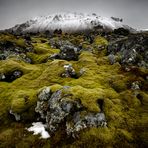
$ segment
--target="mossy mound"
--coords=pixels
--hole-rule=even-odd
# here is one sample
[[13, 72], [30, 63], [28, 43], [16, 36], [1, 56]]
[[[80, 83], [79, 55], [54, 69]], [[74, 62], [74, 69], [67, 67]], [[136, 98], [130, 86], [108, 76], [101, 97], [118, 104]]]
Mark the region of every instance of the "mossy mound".
[[[132, 67], [130, 71], [125, 71], [123, 67], [119, 64], [117, 59], [115, 64], [111, 65], [108, 58], [106, 55], [106, 48], [108, 41], [104, 38], [98, 35], [94, 37], [92, 43], [85, 39], [84, 35], [72, 34], [63, 34], [53, 36], [54, 39], [61, 40], [67, 40], [76, 45], [82, 44], [82, 49], [77, 61], [69, 61], [57, 59], [53, 60], [48, 59], [51, 55], [60, 51], [59, 49], [55, 49], [50, 46], [48, 42], [49, 39], [42, 36], [31, 36], [31, 44], [34, 49], [32, 52], [28, 52], [27, 56], [32, 60], [31, 64], [12, 58], [0, 61], [0, 74], [6, 74], [16, 70], [22, 71], [23, 75], [10, 83], [2, 81], [0, 81], [0, 129], [0, 147], [25, 147], [94, 147], [147, 147], [147, 102], [148, 98], [147, 75], [147, 69], [141, 68], [136, 68]], [[107, 127], [89, 128], [84, 130], [79, 133], [77, 138], [68, 137], [65, 133], [63, 124], [60, 128], [49, 140], [42, 140], [35, 136], [25, 130], [31, 123], [37, 119], [38, 115], [35, 111], [38, 91], [45, 86], [49, 86], [52, 93], [60, 89], [64, 86], [70, 86], [69, 90], [63, 93], [70, 95], [72, 100], [80, 100], [86, 111], [94, 113], [97, 112], [104, 112], [107, 120]], [[63, 65], [70, 64], [71, 63], [77, 74], [83, 71], [77, 78], [68, 77], [64, 78], [60, 76], [65, 70]], [[17, 40], [13, 35], [8, 34], [6, 35], [1, 35], [0, 40], [9, 40], [20, 46], [25, 46], [23, 37], [19, 36]], [[15, 117], [10, 114], [10, 110], [20, 115], [21, 119], [19, 123], [15, 121]], [[138, 81], [140, 85], [138, 90], [130, 89], [134, 81]], [[103, 49], [99, 49], [102, 45]], [[91, 48], [91, 50], [86, 50]]]

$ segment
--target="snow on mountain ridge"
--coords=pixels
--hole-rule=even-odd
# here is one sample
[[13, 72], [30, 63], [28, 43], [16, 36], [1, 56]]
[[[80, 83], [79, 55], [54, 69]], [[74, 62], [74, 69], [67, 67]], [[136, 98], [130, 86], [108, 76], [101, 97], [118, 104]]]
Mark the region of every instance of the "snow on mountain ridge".
[[65, 32], [70, 32], [81, 31], [85, 30], [92, 29], [97, 26], [101, 26], [105, 29], [113, 30], [121, 27], [129, 29], [128, 28], [128, 26], [123, 24], [117, 17], [117, 19], [113, 17], [109, 18], [98, 16], [98, 15], [93, 13], [93, 14], [74, 13], [59, 13], [55, 14], [46, 16], [37, 17], [27, 22], [16, 26], [12, 28], [13, 31], [28, 32], [44, 32], [48, 30], [51, 31], [53, 31], [57, 29], [60, 29]]

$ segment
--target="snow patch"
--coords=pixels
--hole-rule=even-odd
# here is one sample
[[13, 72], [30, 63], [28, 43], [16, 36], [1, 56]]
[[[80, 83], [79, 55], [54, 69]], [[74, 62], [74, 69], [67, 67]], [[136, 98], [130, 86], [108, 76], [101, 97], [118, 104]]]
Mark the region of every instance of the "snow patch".
[[91, 14], [73, 13], [62, 13], [58, 14], [59, 13], [47, 16], [37, 17], [31, 20], [26, 22], [23, 26], [19, 25], [15, 26], [17, 27], [12, 28], [14, 31], [17, 30], [17, 29], [22, 31], [23, 32], [43, 32], [47, 30], [52, 31], [56, 30], [57, 29], [61, 29], [62, 31], [71, 32], [76, 31], [80, 31], [92, 29], [97, 26], [101, 26], [105, 29], [113, 30], [121, 27], [129, 29], [130, 28], [126, 25], [125, 25], [120, 21], [115, 21], [114, 19], [110, 18], [103, 17], [99, 16], [96, 14]]
[[33, 132], [35, 133], [33, 133], [34, 135], [41, 134], [41, 138], [45, 139], [50, 138], [50, 137], [49, 133], [45, 130], [46, 125], [45, 125], [41, 122], [35, 122], [31, 124], [33, 125], [29, 128], [27, 128], [28, 131]]

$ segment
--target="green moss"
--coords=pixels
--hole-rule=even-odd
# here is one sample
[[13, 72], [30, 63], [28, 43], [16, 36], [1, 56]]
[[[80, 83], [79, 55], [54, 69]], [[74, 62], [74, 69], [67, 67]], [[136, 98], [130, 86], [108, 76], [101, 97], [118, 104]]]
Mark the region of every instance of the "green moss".
[[84, 131], [80, 133], [78, 140], [74, 142], [69, 145], [64, 146], [67, 147], [74, 148], [79, 147], [89, 147], [87, 148], [95, 147], [93, 148], [102, 147], [112, 147], [114, 139], [114, 132], [112, 132], [107, 128], [91, 128], [87, 130], [84, 130]]
[[[0, 73], [6, 74], [18, 69], [23, 72], [23, 75], [19, 78], [10, 83], [4, 82], [0, 82], [0, 118], [1, 122], [0, 135], [0, 143], [2, 143], [2, 147], [11, 147], [12, 143], [16, 147], [21, 147], [22, 145], [25, 147], [50, 147], [50, 141], [46, 140], [42, 140], [24, 130], [26, 127], [30, 126], [31, 122], [35, 121], [35, 114], [34, 110], [36, 105], [38, 90], [46, 86], [50, 86], [52, 93], [60, 89], [64, 86], [70, 86], [70, 89], [62, 92], [66, 94], [71, 94], [69, 99], [80, 100], [83, 105], [87, 110], [82, 113], [86, 114], [87, 111], [92, 112], [98, 112], [102, 111], [98, 102], [99, 99], [103, 100], [103, 111], [105, 114], [107, 121], [107, 128], [93, 128], [87, 129], [78, 133], [78, 139], [74, 139], [67, 142], [67, 137], [62, 141], [59, 139], [63, 136], [63, 132], [59, 132], [57, 138], [60, 142], [60, 147], [118, 147], [122, 145], [125, 147], [134, 147], [138, 145], [138, 143], [147, 144], [147, 134], [146, 130], [147, 118], [147, 102], [148, 98], [147, 87], [147, 83], [145, 79], [147, 75], [147, 69], [133, 68], [129, 73], [122, 70], [121, 66], [117, 61], [114, 65], [110, 65], [108, 58], [105, 53], [106, 49], [98, 52], [82, 51], [79, 57], [78, 61], [53, 60], [48, 60], [48, 57], [53, 54], [60, 51], [57, 49], [52, 49], [47, 43], [48, 39], [40, 36], [32, 37], [34, 52], [28, 53], [28, 57], [32, 58], [33, 64], [28, 64], [22, 61], [13, 58], [2, 61], [0, 61]], [[91, 48], [95, 51], [97, 51], [98, 46], [102, 46], [106, 47], [107, 41], [103, 38], [99, 36], [95, 37], [94, 43], [90, 44], [86, 41], [84, 42], [84, 35], [69, 35], [63, 34], [61, 35], [53, 37], [58, 40], [68, 40], [77, 45], [81, 43], [86, 48]], [[64, 64], [72, 64], [77, 73], [80, 77], [76, 78], [62, 78], [61, 75], [64, 71]], [[0, 40], [9, 40], [14, 42], [19, 46], [25, 46], [23, 38], [16, 39], [13, 35], [8, 34], [6, 35], [0, 35]], [[10, 109], [21, 115], [21, 126], [16, 122], [12, 124], [13, 120], [9, 114]], [[129, 89], [132, 82], [139, 80], [141, 83], [141, 90], [133, 90]], [[84, 72], [81, 76], [78, 72], [83, 68]], [[54, 141], [51, 146], [54, 147]], [[29, 125], [26, 125], [26, 120]], [[54, 139], [51, 136], [51, 141]]]
[[11, 109], [14, 111], [12, 112], [18, 113], [22, 113], [26, 111], [29, 107], [35, 104], [36, 100], [36, 92], [33, 90], [25, 90], [27, 91], [23, 90], [20, 90], [15, 93], [14, 91], [14, 94], [12, 96], [13, 100], [12, 98]]
[[26, 129], [25, 128], [29, 125], [26, 125], [26, 127], [22, 124], [18, 123], [14, 123], [14, 122], [7, 128], [9, 129], [3, 129], [2, 133], [1, 131], [0, 134], [0, 148], [9, 147], [14, 147], [18, 148], [22, 147], [23, 148], [34, 147], [39, 148], [41, 147], [48, 148], [46, 147], [50, 148], [50, 142], [49, 138], [48, 140], [41, 139], [40, 140], [39, 135], [33, 135], [32, 133], [28, 133]]
[[12, 129], [9, 128], [0, 133], [0, 141], [1, 145], [0, 143], [0, 148], [9, 147], [13, 146], [11, 145], [13, 144], [8, 141], [12, 141], [12, 137], [14, 132]]
[[126, 90], [127, 88], [127, 86], [124, 81], [123, 83], [123, 80], [116, 80], [118, 81], [114, 81], [112, 84], [112, 86], [117, 92], [121, 92]]
[[51, 92], [54, 92], [60, 89], [62, 89], [62, 86], [58, 84], [54, 84], [56, 85], [52, 85], [50, 86]]
[[100, 112], [100, 109], [98, 103], [97, 105], [97, 100], [100, 99], [98, 98], [103, 96], [103, 90], [99, 89], [86, 89], [80, 86], [75, 86], [71, 88], [71, 93], [73, 94], [73, 98], [76, 99], [80, 99], [82, 103], [89, 111]]
[[96, 36], [94, 42], [94, 43], [96, 46], [101, 45], [102, 45], [106, 46], [108, 43], [106, 39], [100, 36]]
[[25, 40], [23, 39], [17, 39], [15, 42], [18, 46], [23, 47], [27, 46], [26, 45]]
[[37, 43], [35, 44], [34, 45], [34, 53], [30, 52], [31, 53], [27, 53], [27, 55], [32, 61], [32, 63], [37, 64], [43, 63], [47, 62], [48, 58], [53, 54], [57, 53], [60, 51], [57, 49], [53, 49], [46, 43]]
[[126, 130], [120, 129], [116, 132], [119, 132], [119, 135], [124, 138], [124, 139], [129, 141], [130, 142], [134, 141], [133, 140], [133, 135], [129, 132]]
[[26, 47], [27, 46], [24, 39], [21, 37], [17, 38], [13, 35], [9, 34], [0, 34], [0, 41], [4, 42], [2, 41], [8, 41], [13, 43], [17, 46], [22, 47]]

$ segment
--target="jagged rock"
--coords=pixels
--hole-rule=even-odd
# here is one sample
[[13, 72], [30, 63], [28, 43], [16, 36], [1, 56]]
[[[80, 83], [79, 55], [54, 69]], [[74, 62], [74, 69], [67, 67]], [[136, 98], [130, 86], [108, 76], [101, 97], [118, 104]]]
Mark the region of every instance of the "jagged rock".
[[39, 92], [38, 97], [39, 101], [37, 101], [37, 105], [35, 109], [35, 111], [39, 113], [41, 117], [41, 119], [44, 119], [47, 125], [47, 127], [51, 133], [54, 133], [66, 119], [66, 129], [65, 129], [68, 135], [70, 135], [83, 129], [89, 127], [94, 127], [103, 126], [105, 127], [107, 123], [106, 122], [105, 116], [103, 112], [99, 113], [88, 113], [84, 115], [80, 112], [84, 110], [83, 104], [82, 106], [81, 101], [77, 100], [72, 100], [70, 95], [62, 93], [70, 90], [68, 89], [71, 87], [66, 86], [61, 89], [56, 91], [52, 94], [50, 96], [50, 88], [48, 87], [46, 87]]
[[67, 129], [66, 130], [68, 135], [71, 135], [71, 133], [73, 137], [74, 135], [75, 134], [73, 133], [78, 132], [83, 129], [90, 127], [96, 127], [101, 126], [106, 127], [107, 124], [104, 113], [95, 113], [97, 114], [89, 113], [89, 114], [85, 116], [81, 116], [81, 113], [80, 112], [76, 112], [73, 116], [73, 118], [72, 123], [67, 122], [66, 125]]
[[50, 56], [50, 59], [62, 59], [70, 61], [71, 60], [78, 60], [78, 56], [79, 54], [80, 48], [75, 46], [71, 43], [68, 41], [58, 41], [58, 42], [54, 40], [50, 40], [50, 44], [51, 44], [53, 48], [57, 48], [60, 49], [60, 53], [56, 54]]
[[116, 62], [115, 57], [113, 54], [109, 54], [108, 58], [110, 62], [111, 66], [112, 65]]
[[105, 45], [98, 45], [97, 47], [98, 51], [104, 50], [106, 47]]
[[81, 76], [87, 71], [83, 68], [81, 68], [79, 72], [79, 76]]
[[22, 73], [21, 71], [17, 70], [13, 72], [13, 77], [12, 75], [11, 79], [15, 79], [21, 77]]
[[110, 18], [113, 19], [113, 20], [118, 22], [122, 22], [124, 20], [122, 18], [112, 17]]
[[132, 83], [131, 89], [134, 90], [139, 90], [140, 89], [139, 82], [140, 81], [136, 81]]
[[48, 104], [48, 103], [44, 101], [37, 101], [37, 106], [36, 104], [35, 112], [39, 113], [41, 118], [42, 119], [46, 119], [47, 112]]
[[16, 121], [20, 121], [21, 120], [21, 116], [17, 113], [15, 113], [11, 110], [10, 109], [9, 113], [14, 116]]
[[1, 77], [0, 81], [11, 82], [17, 79], [18, 78], [20, 78], [23, 74], [23, 72], [19, 70], [14, 70], [16, 71], [13, 71], [9, 73], [9, 72], [5, 74], [2, 74]]
[[68, 45], [65, 45], [60, 48], [60, 52], [59, 55], [60, 59], [69, 60], [67, 61], [74, 60], [78, 60], [78, 55], [79, 49], [77, 47]]
[[71, 64], [66, 64], [68, 65], [64, 65], [65, 72], [61, 74], [63, 75], [60, 76], [65, 77], [74, 77], [75, 78], [76, 77], [76, 73], [74, 69]]
[[31, 59], [28, 58], [26, 54], [28, 52], [33, 52], [33, 46], [30, 44], [26, 43], [26, 46], [24, 47], [19, 46], [15, 43], [8, 41], [3, 41], [5, 42], [0, 42], [0, 60], [5, 60], [11, 57], [17, 58], [17, 59], [25, 61], [23, 62], [31, 63]]
[[46, 115], [48, 104], [47, 102], [50, 96], [50, 87], [45, 87], [43, 88], [39, 91], [39, 92], [37, 96], [38, 96], [37, 107], [36, 105], [35, 111], [40, 114], [41, 118], [44, 119], [46, 118]]
[[6, 55], [3, 53], [1, 54], [0, 55], [0, 60], [5, 60], [6, 59]]
[[148, 36], [144, 34], [136, 34], [132, 35], [128, 36], [130, 37], [121, 38], [123, 39], [118, 39], [110, 43], [107, 48], [108, 55], [110, 54], [114, 55], [119, 54], [121, 57], [121, 61], [119, 62], [123, 65], [127, 65], [132, 66], [132, 65], [141, 66], [145, 68], [148, 68], [148, 59], [146, 55], [148, 54], [148, 46], [146, 42], [148, 38]]
[[56, 131], [56, 130], [59, 126], [59, 124], [63, 122], [66, 117], [74, 111], [80, 110], [81, 106], [78, 102], [70, 100], [68, 97], [63, 97], [62, 94], [62, 90], [58, 90], [57, 92], [53, 93], [53, 94], [49, 100], [48, 104], [49, 110], [48, 109], [46, 120], [50, 130], [52, 132]]
[[0, 75], [0, 81], [5, 79], [6, 77], [2, 72]]
[[50, 95], [50, 87], [46, 87], [42, 89], [38, 94], [38, 99], [41, 101], [45, 101], [49, 99]]
[[117, 28], [119, 29], [115, 29], [113, 32], [114, 34], [126, 36], [129, 35], [130, 31], [128, 29], [122, 28]]
[[63, 46], [66, 45], [73, 46], [73, 45], [70, 41], [66, 40], [57, 40], [53, 38], [49, 40], [49, 44], [50, 44], [52, 48], [56, 48], [59, 49]]

